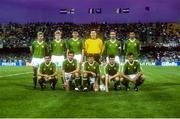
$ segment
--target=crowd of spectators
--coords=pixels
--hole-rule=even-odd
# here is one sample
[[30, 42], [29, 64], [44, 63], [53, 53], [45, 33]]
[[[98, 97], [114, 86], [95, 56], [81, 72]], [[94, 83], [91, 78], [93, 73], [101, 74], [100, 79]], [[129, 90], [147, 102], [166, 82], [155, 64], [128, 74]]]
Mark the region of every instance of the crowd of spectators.
[[[99, 37], [100, 37], [105, 40], [109, 37], [109, 30], [113, 30], [117, 31], [117, 39], [122, 41], [122, 44], [128, 37], [129, 30], [130, 31], [135, 31], [136, 35], [136, 37], [140, 40], [141, 44], [142, 47], [146, 47], [150, 46], [157, 47], [180, 47], [180, 27], [178, 23], [151, 23], [121, 24], [105, 24], [107, 23], [99, 24], [95, 23], [89, 24], [84, 24], [62, 23], [32, 23], [22, 24], [11, 23], [7, 24], [0, 24], [0, 48], [4, 47], [5, 48], [28, 48], [34, 40], [36, 37], [36, 33], [39, 31], [43, 31], [45, 34], [45, 38], [47, 42], [51, 41], [53, 38], [53, 34], [57, 29], [62, 30], [64, 39], [69, 39], [71, 36], [71, 31], [76, 29], [79, 33], [80, 37], [85, 38], [89, 37], [89, 31], [92, 29], [96, 29], [98, 33]], [[141, 54], [141, 61], [144, 61], [153, 62], [157, 60], [166, 61], [180, 61], [180, 55], [178, 51], [152, 52], [153, 51], [150, 52]], [[0, 57], [0, 61], [10, 62], [16, 60], [23, 59], [23, 61], [30, 61], [30, 54], [25, 53], [23, 54], [1, 54]]]
[[131, 24], [98, 24], [94, 23], [90, 24], [84, 24], [62, 23], [32, 23], [22, 24], [11, 23], [7, 24], [0, 24], [0, 43], [3, 43], [4, 48], [5, 47], [28, 47], [35, 38], [38, 31], [43, 31], [45, 34], [46, 41], [49, 41], [53, 39], [53, 33], [58, 29], [62, 30], [64, 39], [67, 39], [71, 37], [71, 31], [75, 29], [79, 31], [80, 37], [85, 38], [89, 36], [89, 32], [91, 29], [95, 29], [99, 32], [99, 36], [103, 39], [105, 39], [109, 37], [109, 30], [113, 30], [117, 31], [117, 38], [122, 41], [126, 40], [128, 36], [129, 31], [135, 31], [137, 38], [142, 42], [140, 43], [144, 46], [154, 46], [159, 47], [163, 46], [168, 47], [175, 47], [180, 45], [180, 33], [179, 24], [177, 23], [151, 23], [145, 24], [141, 23]]

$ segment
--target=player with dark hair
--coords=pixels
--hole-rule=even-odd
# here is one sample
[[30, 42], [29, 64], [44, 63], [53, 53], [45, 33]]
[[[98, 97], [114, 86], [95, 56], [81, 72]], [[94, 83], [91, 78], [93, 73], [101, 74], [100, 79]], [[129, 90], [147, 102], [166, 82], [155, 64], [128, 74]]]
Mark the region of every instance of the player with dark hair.
[[99, 86], [98, 82], [100, 74], [99, 67], [99, 63], [95, 61], [93, 56], [94, 55], [91, 54], [87, 55], [87, 60], [84, 64], [84, 67], [82, 73], [83, 71], [83, 90], [85, 91], [89, 89], [87, 88], [92, 89], [95, 91], [98, 91], [99, 90]]
[[38, 71], [38, 81], [40, 85], [42, 90], [45, 88], [47, 82], [49, 82], [51, 87], [51, 89], [53, 89], [54, 91], [55, 87], [55, 86], [57, 82], [57, 74], [56, 67], [55, 63], [51, 62], [51, 57], [48, 55], [46, 55], [45, 58], [45, 62], [44, 62], [39, 66]]
[[95, 62], [96, 60], [99, 64], [100, 62], [100, 58], [102, 54], [103, 48], [103, 43], [101, 39], [99, 38], [97, 38], [97, 32], [95, 30], [91, 30], [90, 34], [90, 38], [86, 39], [85, 42], [85, 51], [86, 55], [91, 54], [93, 55]]
[[70, 82], [73, 82], [74, 81], [75, 86], [75, 90], [78, 91], [79, 91], [80, 85], [80, 80], [79, 71], [79, 67], [78, 63], [76, 59], [74, 59], [74, 52], [70, 51], [68, 53], [67, 60], [66, 58], [63, 62], [62, 68], [62, 72], [64, 81], [65, 90], [67, 91], [71, 90], [69, 89], [73, 87], [70, 87]]
[[128, 58], [128, 54], [131, 53], [133, 53], [135, 61], [136, 60], [138, 60], [140, 53], [140, 43], [135, 37], [135, 32], [131, 31], [129, 34], [129, 39], [125, 42], [124, 46], [125, 58], [127, 59]]
[[123, 74], [127, 76], [127, 78], [122, 79], [124, 80], [123, 83], [126, 87], [126, 90], [129, 90], [129, 82], [131, 82], [135, 85], [134, 88], [135, 91], [138, 91], [140, 85], [144, 82], [145, 78], [143, 72], [142, 74], [142, 70], [139, 62], [134, 60], [134, 54], [132, 53], [128, 53], [128, 61], [124, 64], [123, 69]]
[[109, 92], [109, 83], [110, 81], [114, 81], [114, 89], [117, 90], [117, 87], [120, 87], [120, 78], [121, 80], [120, 69], [121, 69], [119, 63], [115, 62], [115, 56], [113, 55], [109, 55], [108, 59], [109, 61], [106, 65], [104, 69], [105, 70], [104, 74], [101, 78], [105, 85], [106, 92]]

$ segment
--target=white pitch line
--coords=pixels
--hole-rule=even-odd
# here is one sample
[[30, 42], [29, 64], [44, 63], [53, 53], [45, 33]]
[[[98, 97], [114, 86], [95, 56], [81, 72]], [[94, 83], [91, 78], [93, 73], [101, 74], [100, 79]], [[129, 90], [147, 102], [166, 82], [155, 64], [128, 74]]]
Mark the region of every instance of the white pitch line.
[[0, 78], [5, 77], [9, 77], [19, 75], [25, 74], [29, 74], [33, 72], [26, 72], [24, 73], [13, 74], [5, 76], [0, 76]]

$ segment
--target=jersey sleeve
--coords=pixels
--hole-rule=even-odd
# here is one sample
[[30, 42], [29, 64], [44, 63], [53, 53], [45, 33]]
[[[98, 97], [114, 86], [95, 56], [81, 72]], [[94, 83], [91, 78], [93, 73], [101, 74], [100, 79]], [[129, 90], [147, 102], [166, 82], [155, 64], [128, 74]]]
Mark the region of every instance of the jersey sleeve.
[[124, 52], [126, 56], [127, 50], [127, 45], [128, 41], [125, 41], [124, 48]]
[[72, 39], [68, 39], [66, 42], [66, 48], [70, 50], [70, 40]]
[[107, 57], [107, 42], [106, 40], [103, 46], [103, 56]]
[[103, 53], [103, 43], [101, 39], [99, 39], [100, 44], [101, 54]]
[[87, 53], [88, 45], [88, 39], [86, 39], [84, 44], [84, 48], [86, 54]]
[[137, 72], [141, 72], [142, 70], [139, 62], [137, 62]]
[[108, 74], [108, 64], [106, 64], [104, 68], [105, 75], [106, 74]]
[[126, 73], [127, 65], [126, 63], [125, 63], [122, 69], [122, 72], [125, 74]]
[[99, 74], [100, 74], [100, 68], [98, 62], [96, 65], [96, 73]]
[[87, 62], [85, 62], [83, 66], [83, 70], [87, 70]]
[[121, 72], [121, 68], [122, 69], [120, 65], [118, 64], [117, 68], [117, 72]]
[[65, 70], [66, 64], [66, 60], [64, 60], [62, 64], [62, 70]]
[[49, 55], [50, 51], [49, 53], [49, 48], [47, 43], [45, 43], [45, 55]]
[[40, 64], [39, 68], [38, 66], [38, 74], [42, 74], [43, 66], [43, 64]]
[[140, 53], [140, 42], [138, 41], [137, 46], [137, 50], [139, 56]]
[[53, 73], [56, 73], [57, 71], [56, 65], [53, 63]]
[[85, 47], [84, 40], [82, 39], [80, 39], [81, 43], [81, 48], [84, 49]]

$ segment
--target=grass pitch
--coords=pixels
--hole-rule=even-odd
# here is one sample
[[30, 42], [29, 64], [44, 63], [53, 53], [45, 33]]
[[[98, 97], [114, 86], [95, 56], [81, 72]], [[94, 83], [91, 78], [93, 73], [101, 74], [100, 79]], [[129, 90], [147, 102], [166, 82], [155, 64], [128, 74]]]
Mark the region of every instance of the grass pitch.
[[95, 92], [76, 92], [74, 91], [66, 92], [61, 89], [60, 80], [58, 83], [56, 90], [52, 91], [48, 86], [45, 91], [41, 91], [39, 87], [35, 90], [33, 89], [32, 76], [32, 67], [0, 67], [0, 117], [9, 117], [7, 118], [16, 117], [27, 118], [40, 117], [46, 118], [51, 117], [91, 117], [163, 117], [180, 117], [180, 67], [165, 67], [147, 66], [142, 67], [146, 77], [146, 80], [137, 93], [132, 88], [128, 93], [124, 90], [116, 91], [111, 90], [109, 93], [101, 92], [93, 93]]

